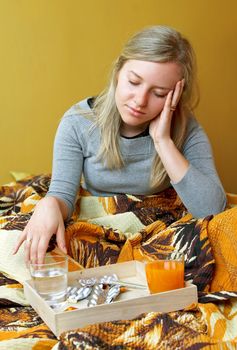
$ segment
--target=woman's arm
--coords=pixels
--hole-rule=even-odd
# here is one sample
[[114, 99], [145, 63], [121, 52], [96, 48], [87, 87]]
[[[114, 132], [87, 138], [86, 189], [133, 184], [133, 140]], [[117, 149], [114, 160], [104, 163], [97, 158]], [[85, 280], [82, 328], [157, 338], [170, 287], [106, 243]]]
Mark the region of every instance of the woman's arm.
[[65, 239], [64, 235], [65, 231], [64, 220], [69, 219], [72, 213], [77, 192], [80, 182], [83, 163], [83, 154], [80, 142], [80, 137], [75, 127], [75, 123], [77, 116], [71, 116], [63, 118], [58, 128], [55, 139], [54, 146], [53, 169], [51, 182], [49, 190], [45, 198], [41, 199], [36, 206], [33, 214], [20, 237], [15, 248], [14, 253], [16, 253], [25, 240], [25, 258], [26, 262], [30, 261], [42, 263], [51, 237], [55, 233], [57, 243], [60, 249], [66, 252]]
[[67, 204], [69, 210], [68, 213], [68, 220], [70, 218], [73, 211], [76, 197], [80, 183], [84, 159], [83, 156], [83, 147], [85, 135], [83, 135], [83, 131], [86, 133], [83, 127], [84, 119], [79, 116], [77, 112], [73, 114], [65, 115], [61, 121], [57, 130], [54, 143], [52, 175], [49, 191], [46, 196], [53, 196], [59, 198]]
[[150, 134], [153, 139], [155, 148], [161, 159], [173, 186], [189, 211], [196, 217], [201, 217], [217, 213], [225, 209], [226, 201], [225, 193], [222, 186], [216, 171], [212, 155], [210, 144], [207, 137], [201, 127], [193, 120], [193, 124], [189, 128], [187, 136], [182, 152], [179, 151], [173, 142], [170, 135], [170, 129], [172, 117], [172, 106], [177, 105], [184, 85], [178, 82], [174, 92], [170, 92], [167, 97], [162, 113], [154, 120], [150, 123]]
[[180, 181], [170, 181], [185, 205], [192, 214], [197, 217], [203, 217], [212, 214], [216, 214], [224, 210], [226, 206], [226, 195], [216, 170], [213, 157], [210, 143], [207, 136], [201, 127], [194, 118], [190, 118], [188, 127], [187, 136], [182, 149], [183, 156], [189, 161], [189, 166], [187, 171]]

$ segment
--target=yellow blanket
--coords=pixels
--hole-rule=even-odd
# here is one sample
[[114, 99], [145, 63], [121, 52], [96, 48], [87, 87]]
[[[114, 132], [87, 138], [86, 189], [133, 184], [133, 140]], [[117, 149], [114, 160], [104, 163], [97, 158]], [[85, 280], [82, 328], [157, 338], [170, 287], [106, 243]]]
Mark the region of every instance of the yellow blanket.
[[[236, 330], [237, 318], [237, 281], [236, 277], [237, 265], [237, 206], [213, 217], [197, 220], [190, 216], [173, 190], [169, 189], [156, 196], [119, 196], [107, 198], [96, 198], [83, 191], [79, 195], [75, 213], [72, 220], [66, 229], [68, 250], [71, 256], [84, 267], [91, 267], [134, 259], [138, 260], [161, 255], [165, 251], [177, 248], [185, 252], [186, 268], [186, 277], [198, 286], [199, 294], [199, 303], [186, 310], [170, 313], [150, 313], [142, 315], [134, 320], [110, 322], [91, 326], [63, 334], [60, 339], [59, 348], [68, 349], [201, 349], [237, 349], [237, 334]], [[24, 227], [39, 199], [45, 195], [50, 179], [47, 175], [26, 178], [0, 188], [0, 302], [2, 306], [0, 310], [0, 349], [50, 349], [58, 342], [49, 329], [27, 303], [23, 294], [21, 282], [28, 277], [23, 261], [23, 251], [13, 257], [10, 252], [19, 233]], [[52, 238], [50, 250], [54, 249], [55, 243]]]

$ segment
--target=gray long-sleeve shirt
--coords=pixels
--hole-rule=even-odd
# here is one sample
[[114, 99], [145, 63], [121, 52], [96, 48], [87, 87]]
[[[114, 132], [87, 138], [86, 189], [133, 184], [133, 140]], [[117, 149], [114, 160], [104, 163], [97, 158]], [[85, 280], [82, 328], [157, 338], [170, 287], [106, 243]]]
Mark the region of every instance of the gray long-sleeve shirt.
[[149, 135], [132, 139], [120, 137], [120, 150], [125, 163], [123, 168], [116, 170], [109, 169], [96, 158], [100, 145], [100, 134], [98, 128], [91, 129], [92, 121], [80, 115], [80, 108], [89, 109], [88, 101], [84, 100], [73, 106], [65, 114], [60, 123], [55, 137], [53, 167], [51, 184], [47, 195], [58, 197], [66, 203], [71, 215], [82, 174], [84, 179], [83, 185], [92, 195], [101, 196], [111, 196], [119, 194], [150, 195], [159, 192], [172, 185], [177, 192], [187, 209], [196, 217], [202, 217], [220, 212], [226, 207], [226, 196], [216, 171], [208, 138], [195, 118], [191, 117], [188, 125], [186, 138], [182, 148], [182, 153], [190, 164], [187, 172], [180, 182], [176, 183], [166, 181], [158, 187], [150, 189], [150, 173], [155, 151], [153, 140]]

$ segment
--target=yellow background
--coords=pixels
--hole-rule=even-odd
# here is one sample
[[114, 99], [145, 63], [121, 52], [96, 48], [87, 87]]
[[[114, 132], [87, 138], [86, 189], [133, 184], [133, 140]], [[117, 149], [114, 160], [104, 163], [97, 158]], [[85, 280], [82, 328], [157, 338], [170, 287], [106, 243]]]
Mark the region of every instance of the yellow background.
[[71, 105], [89, 95], [95, 95], [101, 90], [106, 82], [111, 63], [119, 53], [123, 44], [131, 34], [145, 26], [159, 24], [166, 24], [174, 27], [186, 35], [192, 43], [197, 55], [201, 96], [201, 102], [195, 114], [205, 129], [211, 141], [218, 171], [226, 191], [237, 193], [237, 145], [236, 128], [237, 106], [236, 88], [237, 78], [237, 1], [225, 0], [173, 0], [169, 1], [157, 0], [0, 0], [0, 143], [1, 155], [0, 184], [11, 180], [9, 171], [20, 171], [37, 174], [51, 171], [53, 138], [60, 118]]

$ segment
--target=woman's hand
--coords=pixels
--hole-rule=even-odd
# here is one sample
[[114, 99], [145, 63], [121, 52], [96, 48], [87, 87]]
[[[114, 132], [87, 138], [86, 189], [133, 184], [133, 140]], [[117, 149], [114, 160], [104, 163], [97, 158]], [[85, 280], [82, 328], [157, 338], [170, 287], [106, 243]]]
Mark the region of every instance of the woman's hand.
[[183, 89], [184, 83], [184, 79], [176, 83], [175, 91], [170, 91], [167, 96], [164, 107], [161, 113], [158, 117], [151, 121], [149, 130], [150, 134], [153, 139], [155, 148], [159, 156], [170, 179], [174, 183], [178, 183], [183, 178], [187, 171], [189, 166], [189, 162], [187, 160], [180, 151], [179, 151], [171, 138], [171, 132], [170, 132], [173, 113], [180, 99]]
[[[56, 235], [56, 239], [58, 247], [66, 253], [65, 236], [64, 238], [65, 230], [62, 207], [61, 209], [60, 204], [60, 200], [54, 197], [46, 197], [41, 200], [37, 204], [31, 218], [19, 238], [16, 246], [13, 253], [14, 255], [18, 251], [23, 242], [25, 242], [25, 260], [27, 264], [30, 261], [36, 263], [43, 263], [50, 239], [54, 233]], [[61, 206], [63, 205], [61, 202]]]
[[182, 80], [177, 82], [175, 89], [169, 92], [166, 98], [165, 104], [163, 109], [161, 113], [154, 119], [150, 122], [149, 130], [150, 136], [151, 136], [153, 140], [155, 145], [164, 141], [170, 140], [171, 136], [170, 137], [171, 131], [170, 133], [171, 124], [173, 113], [180, 99], [181, 95], [183, 91], [184, 83], [184, 79]]

